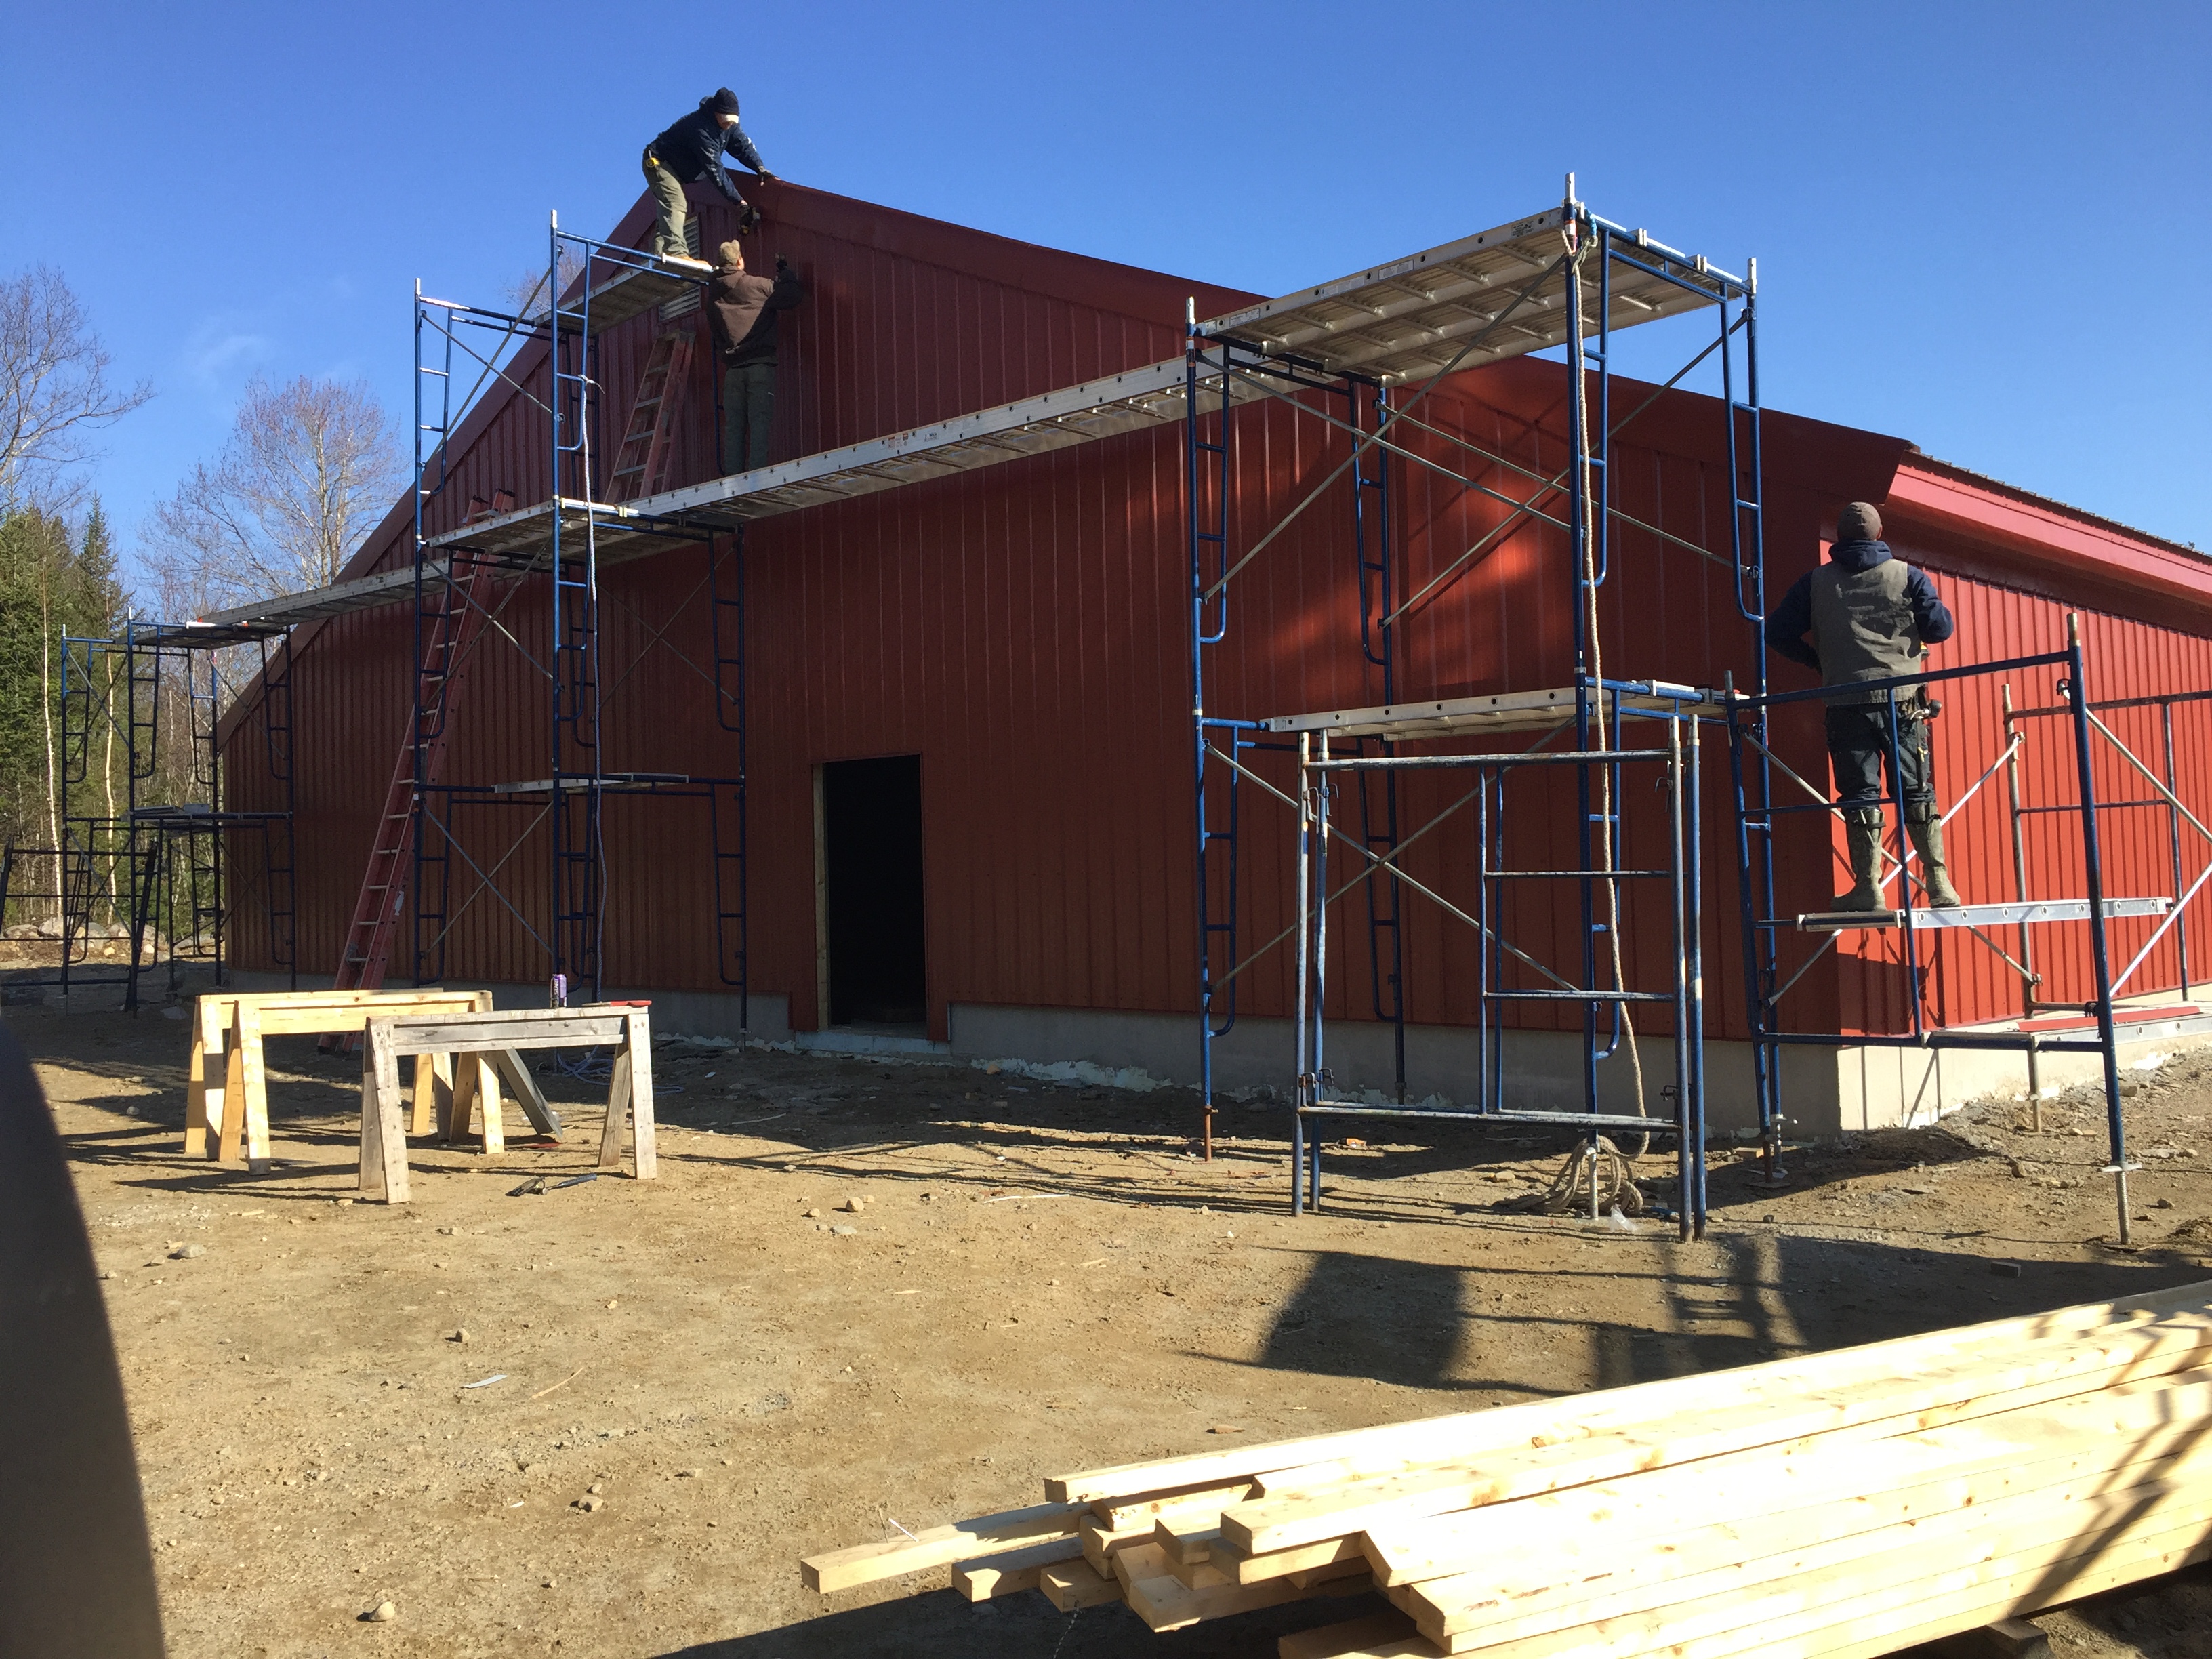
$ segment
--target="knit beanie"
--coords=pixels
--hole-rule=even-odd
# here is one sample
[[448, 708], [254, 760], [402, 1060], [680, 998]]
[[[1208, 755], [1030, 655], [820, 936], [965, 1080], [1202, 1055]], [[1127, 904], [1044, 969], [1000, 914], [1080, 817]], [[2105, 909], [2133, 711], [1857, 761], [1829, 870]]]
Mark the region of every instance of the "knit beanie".
[[1846, 505], [1838, 514], [1836, 539], [1839, 542], [1879, 540], [1881, 533], [1881, 519], [1874, 505], [1862, 501], [1855, 501]]
[[702, 106], [716, 114], [736, 116], [740, 112], [738, 96], [729, 88], [726, 87], [719, 89], [709, 98], [701, 100]]

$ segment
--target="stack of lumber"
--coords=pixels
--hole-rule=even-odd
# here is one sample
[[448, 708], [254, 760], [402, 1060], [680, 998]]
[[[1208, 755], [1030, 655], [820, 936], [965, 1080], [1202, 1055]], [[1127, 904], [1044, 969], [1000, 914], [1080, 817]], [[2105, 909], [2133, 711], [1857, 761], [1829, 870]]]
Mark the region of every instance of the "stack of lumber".
[[1048, 1480], [1046, 1504], [819, 1555], [801, 1564], [806, 1586], [827, 1594], [949, 1566], [953, 1587], [975, 1601], [1036, 1588], [1064, 1611], [1120, 1600], [1159, 1632], [1292, 1601], [1378, 1591], [1393, 1606], [1283, 1638], [1285, 1659], [1481, 1653], [1528, 1659], [1668, 1655], [1668, 1659], [1867, 1659], [2212, 1559], [2212, 1282], [2157, 1293], [1719, 1372], [1310, 1438], [1091, 1471]]

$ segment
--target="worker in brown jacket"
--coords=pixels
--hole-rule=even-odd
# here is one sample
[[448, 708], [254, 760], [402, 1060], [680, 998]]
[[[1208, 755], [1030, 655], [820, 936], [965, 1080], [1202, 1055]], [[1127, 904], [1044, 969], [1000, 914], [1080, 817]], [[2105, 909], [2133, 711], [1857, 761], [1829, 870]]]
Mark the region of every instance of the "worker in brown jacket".
[[776, 258], [774, 280], [748, 274], [740, 243], [733, 240], [721, 244], [708, 298], [717, 353], [723, 368], [721, 466], [726, 476], [767, 465], [774, 405], [780, 313], [796, 306], [804, 297], [804, 286], [782, 257]]

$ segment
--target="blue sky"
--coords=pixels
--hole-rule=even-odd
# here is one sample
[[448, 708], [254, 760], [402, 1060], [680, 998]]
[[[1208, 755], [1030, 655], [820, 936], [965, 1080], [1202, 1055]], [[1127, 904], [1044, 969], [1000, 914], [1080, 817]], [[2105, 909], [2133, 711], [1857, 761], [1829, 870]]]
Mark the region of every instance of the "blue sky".
[[1018, 237], [1272, 294], [1445, 240], [1556, 202], [1569, 167], [1595, 210], [1734, 269], [1759, 256], [1765, 398], [1772, 405], [1908, 437], [1935, 455], [2159, 533], [2212, 548], [2212, 422], [2206, 393], [2212, 9], [2198, 3], [2039, 4], [853, 4], [636, 10], [580, 3], [133, 5], [82, 0], [15, 15], [0, 100], [0, 272], [50, 262], [85, 299], [125, 379], [150, 379], [158, 398], [108, 434], [94, 478], [126, 532], [222, 439], [241, 384], [254, 372], [366, 376], [398, 416], [409, 395], [410, 286], [484, 301], [544, 257], [545, 215], [602, 232], [635, 199], [641, 143], [717, 83], [732, 85], [769, 165], [798, 181]]

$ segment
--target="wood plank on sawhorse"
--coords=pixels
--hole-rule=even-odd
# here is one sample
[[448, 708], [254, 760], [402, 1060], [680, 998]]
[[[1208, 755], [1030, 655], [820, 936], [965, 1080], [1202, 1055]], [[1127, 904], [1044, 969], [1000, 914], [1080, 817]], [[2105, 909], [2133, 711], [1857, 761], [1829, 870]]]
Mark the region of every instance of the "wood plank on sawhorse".
[[[418, 1013], [471, 1012], [491, 1008], [489, 991], [453, 991], [428, 988], [399, 991], [337, 991], [207, 994], [198, 999], [191, 1036], [185, 1125], [182, 1149], [187, 1157], [210, 1156], [263, 1173], [269, 1159], [265, 1066], [263, 1042], [268, 1036], [359, 1032], [371, 1010]], [[416, 1091], [425, 1103], [435, 1096], [440, 1063], [435, 1058], [417, 1066]], [[544, 1133], [557, 1133], [557, 1122], [532, 1088], [533, 1120]]]
[[449, 1054], [457, 1061], [453, 1098], [461, 1100], [465, 1086], [484, 1091], [494, 1066], [485, 1057], [529, 1048], [617, 1046], [598, 1162], [600, 1169], [619, 1168], [625, 1122], [632, 1132], [635, 1178], [656, 1179], [649, 1005], [639, 1002], [586, 1005], [580, 1007], [367, 1018], [363, 1048], [360, 1189], [390, 1204], [408, 1200], [410, 1189], [398, 1062], [402, 1054]]

